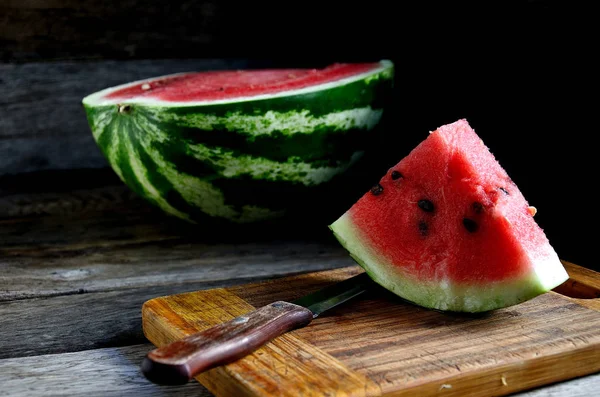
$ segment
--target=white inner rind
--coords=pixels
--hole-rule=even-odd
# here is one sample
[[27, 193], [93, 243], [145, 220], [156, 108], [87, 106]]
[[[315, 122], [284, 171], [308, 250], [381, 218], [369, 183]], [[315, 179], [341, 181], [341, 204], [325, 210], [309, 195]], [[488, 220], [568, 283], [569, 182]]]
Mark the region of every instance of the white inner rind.
[[178, 107], [211, 105], [252, 101], [304, 94], [328, 89], [340, 86], [364, 79], [368, 82], [370, 77], [390, 69], [390, 75], [386, 77], [391, 78], [391, 70], [393, 66], [392, 62], [388, 60], [381, 60], [380, 67], [363, 73], [333, 81], [293, 90], [285, 90], [281, 92], [243, 97], [237, 97], [215, 100], [210, 99], [197, 101], [166, 101], [155, 98], [144, 96], [121, 99], [106, 98], [104, 97], [115, 91], [146, 83], [150, 83], [157, 80], [167, 78], [188, 74], [193, 72], [188, 72], [173, 74], [141, 80], [113, 87], [107, 88], [87, 96], [83, 100], [83, 104], [90, 106], [97, 106], [110, 105], [119, 103], [138, 104], [154, 105]]
[[339, 242], [349, 251], [351, 255], [377, 283], [399, 296], [420, 306], [441, 310], [465, 312], [482, 312], [514, 305], [533, 298], [554, 288], [569, 278], [558, 256], [551, 256], [539, 261], [534, 261], [530, 272], [522, 277], [493, 282], [485, 281], [478, 283], [458, 283], [448, 279], [434, 280], [430, 281], [417, 279], [403, 272], [401, 267], [389, 263], [382, 254], [373, 251], [359, 229], [354, 224], [349, 213], [346, 213], [330, 226]]

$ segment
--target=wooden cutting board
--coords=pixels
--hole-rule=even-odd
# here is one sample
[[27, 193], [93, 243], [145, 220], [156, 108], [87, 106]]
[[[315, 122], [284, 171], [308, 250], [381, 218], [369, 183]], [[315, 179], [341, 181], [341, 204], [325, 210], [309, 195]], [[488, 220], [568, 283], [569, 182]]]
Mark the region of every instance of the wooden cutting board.
[[[563, 380], [600, 371], [600, 273], [564, 262], [571, 278], [559, 288], [522, 304], [481, 315], [458, 315], [424, 309], [405, 302], [383, 290], [370, 293], [325, 313], [306, 327], [281, 336], [243, 359], [201, 374], [196, 379], [217, 396], [337, 396], [479, 396], [504, 395]], [[358, 266], [229, 288], [208, 290], [156, 298], [146, 302], [142, 311], [145, 336], [158, 347], [277, 300], [290, 300], [361, 272]]]

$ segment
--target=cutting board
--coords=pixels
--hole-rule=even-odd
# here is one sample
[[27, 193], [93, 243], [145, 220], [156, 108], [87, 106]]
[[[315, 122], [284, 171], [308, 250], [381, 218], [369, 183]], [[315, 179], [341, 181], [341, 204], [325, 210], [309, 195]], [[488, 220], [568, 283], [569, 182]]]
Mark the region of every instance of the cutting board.
[[[504, 395], [600, 371], [600, 274], [573, 264], [564, 262], [571, 278], [557, 289], [519, 305], [480, 315], [453, 314], [424, 309], [403, 301], [383, 289], [378, 289], [325, 313], [306, 327], [281, 336], [243, 359], [201, 374], [196, 379], [217, 396], [316, 396], [479, 396]], [[277, 300], [290, 300], [362, 272], [357, 266], [301, 275], [260, 283], [200, 291], [156, 298], [145, 302], [142, 312], [144, 334], [158, 347], [220, 323]]]

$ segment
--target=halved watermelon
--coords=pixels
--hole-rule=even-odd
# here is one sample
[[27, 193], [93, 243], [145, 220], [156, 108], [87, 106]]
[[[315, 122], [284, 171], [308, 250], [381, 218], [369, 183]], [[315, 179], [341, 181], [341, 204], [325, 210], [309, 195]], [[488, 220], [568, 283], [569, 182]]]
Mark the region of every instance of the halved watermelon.
[[335, 64], [323, 69], [289, 69], [197, 72], [164, 76], [106, 89], [88, 96], [83, 101], [93, 136], [116, 173], [133, 190], [168, 213], [192, 222], [208, 218], [225, 219], [242, 223], [280, 217], [295, 203], [300, 207], [315, 196], [314, 191], [344, 172], [360, 158], [372, 141], [372, 132], [380, 123], [386, 102], [393, 84], [393, 64], [387, 60], [373, 63]]
[[535, 208], [530, 206], [519, 189], [465, 119], [438, 128], [381, 178], [380, 182], [362, 197], [330, 227], [340, 242], [375, 281], [405, 299], [425, 307], [450, 311], [481, 312], [518, 304], [550, 290], [567, 280], [568, 275], [545, 234], [534, 219]]

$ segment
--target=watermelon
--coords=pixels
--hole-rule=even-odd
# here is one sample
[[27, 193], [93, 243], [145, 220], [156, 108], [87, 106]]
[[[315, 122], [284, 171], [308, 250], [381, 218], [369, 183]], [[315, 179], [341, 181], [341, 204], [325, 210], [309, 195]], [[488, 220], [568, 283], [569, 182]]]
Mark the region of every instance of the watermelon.
[[217, 218], [242, 224], [281, 217], [296, 203], [303, 206], [338, 176], [343, 174], [362, 157], [372, 141], [374, 132], [380, 125], [385, 105], [393, 86], [394, 64], [385, 60], [380, 62], [335, 64], [321, 69], [272, 69], [222, 70], [173, 74], [108, 88], [85, 97], [83, 104], [95, 141], [116, 173], [132, 190], [169, 214], [194, 223]]
[[466, 120], [462, 119], [434, 130], [405, 157], [385, 173], [378, 183], [329, 226], [341, 244], [377, 283], [408, 301], [427, 308], [460, 312], [484, 312], [524, 302], [550, 290], [567, 280], [568, 275], [544, 232], [534, 219], [535, 207], [530, 206], [519, 189]]

